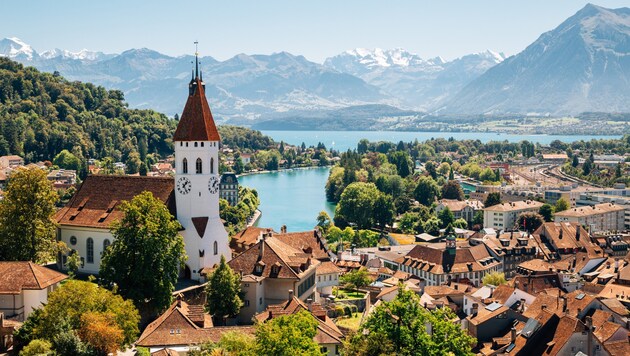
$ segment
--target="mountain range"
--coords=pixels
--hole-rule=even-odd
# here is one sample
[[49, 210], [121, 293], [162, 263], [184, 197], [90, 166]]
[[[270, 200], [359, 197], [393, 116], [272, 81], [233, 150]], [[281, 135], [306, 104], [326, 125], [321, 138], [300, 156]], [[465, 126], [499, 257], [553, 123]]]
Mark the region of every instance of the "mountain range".
[[[340, 112], [352, 112], [354, 106], [363, 118], [368, 107], [374, 109], [374, 115], [399, 112], [406, 117], [428, 113], [435, 115], [523, 114], [532, 112], [555, 115], [576, 114], [587, 111], [616, 112], [630, 112], [630, 8], [608, 9], [589, 4], [555, 29], [543, 34], [522, 52], [508, 58], [503, 54], [487, 50], [448, 61], [440, 57], [425, 58], [400, 48], [390, 50], [357, 48], [326, 59], [323, 64], [312, 62], [302, 56], [283, 52], [266, 55], [239, 54], [225, 61], [219, 61], [209, 56], [200, 58], [208, 95], [213, 110], [220, 121], [247, 125], [267, 120], [280, 120], [286, 117], [295, 122], [300, 118], [330, 118]], [[117, 55], [85, 50], [77, 52], [55, 49], [39, 53], [26, 43], [16, 38], [0, 39], [0, 54], [44, 71], [57, 72], [69, 79], [95, 83], [109, 88], [122, 90], [131, 107], [150, 108], [172, 115], [182, 112], [194, 56], [173, 57], [145, 48], [128, 50]]]

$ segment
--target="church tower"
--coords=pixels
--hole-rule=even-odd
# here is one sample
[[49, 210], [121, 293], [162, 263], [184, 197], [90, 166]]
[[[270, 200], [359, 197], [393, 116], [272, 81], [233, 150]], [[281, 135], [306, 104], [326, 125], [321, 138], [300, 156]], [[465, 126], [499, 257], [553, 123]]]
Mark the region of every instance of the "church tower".
[[231, 257], [228, 235], [221, 221], [219, 213], [219, 146], [220, 138], [205, 95], [205, 86], [199, 74], [197, 52], [195, 70], [189, 85], [189, 95], [173, 138], [175, 151], [175, 191], [178, 220], [184, 229], [181, 233], [184, 239], [187, 256], [186, 267], [186, 276], [199, 281], [203, 268], [210, 268], [219, 263], [222, 254], [228, 261]]

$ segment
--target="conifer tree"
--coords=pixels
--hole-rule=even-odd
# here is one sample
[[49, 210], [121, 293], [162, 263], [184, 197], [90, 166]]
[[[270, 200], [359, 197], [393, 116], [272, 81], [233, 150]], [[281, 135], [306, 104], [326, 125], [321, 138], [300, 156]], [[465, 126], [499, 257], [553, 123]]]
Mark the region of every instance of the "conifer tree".
[[209, 277], [206, 289], [207, 299], [206, 304], [206, 308], [216, 321], [220, 320], [222, 325], [224, 317], [233, 317], [237, 315], [243, 305], [240, 295], [241, 293], [240, 276], [233, 271], [226, 262], [225, 258], [222, 254], [219, 266], [212, 273]]

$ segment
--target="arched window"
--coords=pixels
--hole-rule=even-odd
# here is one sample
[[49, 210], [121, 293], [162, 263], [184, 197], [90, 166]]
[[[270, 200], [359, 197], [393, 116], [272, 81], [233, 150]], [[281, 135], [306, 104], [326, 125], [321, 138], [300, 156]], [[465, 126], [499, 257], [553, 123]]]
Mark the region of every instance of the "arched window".
[[187, 160], [185, 157], [182, 162], [182, 173], [187, 174], [188, 172], [188, 165]]
[[105, 251], [110, 245], [111, 244], [109, 239], [105, 239], [103, 243], [103, 251]]
[[218, 244], [216, 240], [214, 243], [214, 255], [217, 255], [218, 253]]
[[202, 162], [201, 158], [197, 158], [196, 163], [196, 174], [202, 174]]
[[213, 174], [214, 174], [214, 160], [215, 159], [211, 158], [210, 165], [210, 173]]
[[88, 238], [87, 241], [87, 263], [94, 263], [94, 242], [92, 238]]

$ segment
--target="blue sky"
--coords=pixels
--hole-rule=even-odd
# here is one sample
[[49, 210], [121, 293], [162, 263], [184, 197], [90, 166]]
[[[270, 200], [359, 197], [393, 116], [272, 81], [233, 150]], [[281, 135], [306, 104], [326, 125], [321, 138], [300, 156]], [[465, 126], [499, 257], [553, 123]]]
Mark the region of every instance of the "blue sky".
[[[279, 0], [259, 1], [227, 0], [223, 1], [105, 0], [57, 0], [53, 1], [3, 0], [0, 4], [0, 37], [19, 37], [40, 52], [48, 49], [59, 48], [76, 51], [84, 48], [112, 53], [117, 53], [132, 48], [148, 47], [170, 55], [178, 55], [194, 52], [193, 41], [200, 40], [200, 53], [224, 60], [239, 53], [262, 54], [284, 51], [303, 55], [313, 61], [322, 62], [325, 58], [356, 47], [404, 48], [426, 58], [440, 56], [449, 59], [489, 49], [510, 55], [518, 53], [542, 33], [552, 29], [585, 5], [588, 1], [572, 0], [527, 0], [517, 1], [495, 0], [376, 1], [370, 0]], [[628, 0], [601, 0], [593, 3], [605, 7], [616, 8], [630, 5]]]

